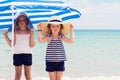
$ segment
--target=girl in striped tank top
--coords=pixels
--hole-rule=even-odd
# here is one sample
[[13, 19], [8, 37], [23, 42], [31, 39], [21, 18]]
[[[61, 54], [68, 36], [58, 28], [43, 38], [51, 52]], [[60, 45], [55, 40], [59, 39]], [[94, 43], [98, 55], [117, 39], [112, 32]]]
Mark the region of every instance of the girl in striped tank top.
[[[66, 62], [66, 57], [64, 47], [62, 42], [73, 43], [74, 39], [74, 37], [73, 26], [69, 23], [68, 25], [64, 25], [67, 23], [63, 23], [61, 19], [62, 18], [56, 17], [58, 16], [55, 16], [51, 17], [48, 21], [50, 22], [44, 23], [37, 24], [39, 25], [37, 26], [39, 30], [38, 37], [38, 41], [42, 43], [47, 42], [48, 42], [47, 48], [46, 51], [46, 71], [48, 71], [50, 79], [51, 80], [62, 80], [63, 71], [65, 70], [64, 63], [65, 60]], [[69, 38], [64, 35], [69, 32], [70, 32], [70, 38]], [[67, 32], [66, 33], [67, 29], [69, 29], [69, 31]], [[45, 26], [46, 25], [48, 26]]]

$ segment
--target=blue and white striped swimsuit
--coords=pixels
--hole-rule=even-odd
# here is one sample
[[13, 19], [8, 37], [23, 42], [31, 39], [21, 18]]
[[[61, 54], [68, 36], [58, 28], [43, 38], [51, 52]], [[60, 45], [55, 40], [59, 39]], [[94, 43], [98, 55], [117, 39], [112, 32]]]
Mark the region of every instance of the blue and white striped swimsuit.
[[62, 62], [66, 60], [66, 57], [64, 47], [60, 36], [57, 40], [51, 38], [50, 42], [48, 44], [46, 52], [46, 61], [49, 62]]

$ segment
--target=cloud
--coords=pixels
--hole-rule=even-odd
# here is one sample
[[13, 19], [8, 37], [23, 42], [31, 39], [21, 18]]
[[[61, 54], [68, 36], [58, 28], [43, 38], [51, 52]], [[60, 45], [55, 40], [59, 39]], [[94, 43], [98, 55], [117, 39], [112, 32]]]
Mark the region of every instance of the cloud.
[[72, 22], [75, 26], [76, 29], [120, 29], [119, 20], [120, 22], [120, 3], [114, 2], [116, 1], [112, 2], [100, 2], [96, 3], [92, 2], [89, 0], [73, 0], [75, 1], [71, 0], [72, 1], [65, 0], [66, 2], [64, 3], [70, 4], [70, 6], [74, 8], [79, 10], [82, 14], [80, 19], [74, 20], [72, 20]]
[[104, 3], [97, 5], [91, 5], [87, 3], [88, 4], [87, 6], [83, 6], [83, 8], [81, 8], [85, 10], [82, 10], [82, 12], [83, 14], [80, 19], [82, 20], [79, 20], [79, 24], [81, 26], [77, 28], [84, 29], [120, 29], [119, 23], [120, 19], [120, 14], [119, 16], [120, 12], [120, 4], [118, 3]]
[[92, 8], [93, 8], [95, 13], [116, 13], [114, 14], [119, 13], [120, 13], [120, 4], [116, 3], [103, 3], [105, 4], [101, 4], [96, 6], [92, 6]]

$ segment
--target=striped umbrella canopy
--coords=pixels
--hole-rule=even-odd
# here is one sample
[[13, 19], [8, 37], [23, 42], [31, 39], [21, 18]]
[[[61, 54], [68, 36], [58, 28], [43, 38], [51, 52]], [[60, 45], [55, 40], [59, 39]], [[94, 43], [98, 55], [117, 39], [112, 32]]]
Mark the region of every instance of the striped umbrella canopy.
[[[71, 19], [79, 18], [81, 15], [81, 13], [77, 10], [72, 8], [66, 4], [61, 0], [0, 0], [0, 31], [1, 29], [5, 30], [3, 29], [9, 29], [7, 28], [11, 27], [14, 22], [15, 15], [17, 12], [24, 11], [28, 14], [29, 17], [32, 22], [33, 25], [35, 25], [39, 23], [40, 22], [47, 22], [49, 18], [49, 17], [54, 16], [60, 16], [64, 22], [65, 21]], [[36, 28], [36, 26], [33, 27]]]

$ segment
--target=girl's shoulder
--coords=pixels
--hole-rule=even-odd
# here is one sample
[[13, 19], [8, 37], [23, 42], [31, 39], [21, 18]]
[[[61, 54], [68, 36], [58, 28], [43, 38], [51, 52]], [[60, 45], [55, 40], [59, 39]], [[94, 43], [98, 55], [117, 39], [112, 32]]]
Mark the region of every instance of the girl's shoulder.
[[15, 30], [14, 33], [17, 34], [30, 34], [31, 30], [27, 30], [23, 31], [19, 30]]
[[50, 42], [51, 39], [49, 35], [45, 35], [44, 37], [48, 43], [49, 42]]
[[59, 37], [62, 38], [65, 36], [62, 34], [60, 34]]
[[50, 36], [47, 35], [43, 37], [47, 38], [45, 39], [50, 39]]
[[60, 35], [61, 42], [62, 40], [64, 43], [64, 39], [68, 38], [66, 36], [62, 34], [63, 35]]
[[15, 34], [19, 34], [19, 30], [15, 30], [14, 32]]
[[44, 37], [46, 38], [50, 38], [50, 35], [45, 35]]

